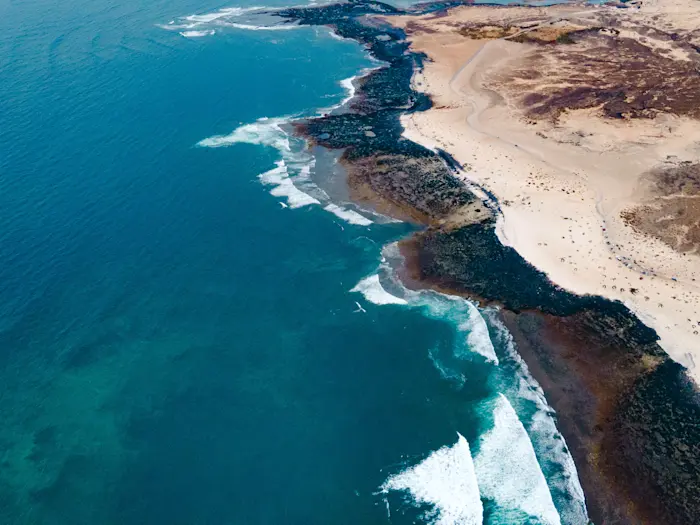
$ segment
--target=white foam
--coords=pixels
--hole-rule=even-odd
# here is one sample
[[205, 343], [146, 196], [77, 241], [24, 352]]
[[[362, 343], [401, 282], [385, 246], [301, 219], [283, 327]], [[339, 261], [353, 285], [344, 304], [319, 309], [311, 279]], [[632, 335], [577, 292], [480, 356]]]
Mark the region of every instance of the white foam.
[[273, 147], [282, 152], [287, 152], [291, 151], [288, 135], [284, 131], [280, 126], [288, 120], [281, 118], [272, 119], [266, 118], [262, 118], [253, 123], [243, 125], [237, 128], [231, 133], [227, 135], [216, 135], [202, 140], [196, 144], [201, 147], [208, 147], [213, 148], [230, 146], [237, 143], [245, 143], [257, 145], [265, 145]]
[[263, 184], [276, 186], [269, 192], [274, 196], [287, 198], [287, 203], [290, 208], [297, 208], [313, 204], [319, 204], [318, 200], [304, 192], [295, 186], [289, 175], [287, 168], [283, 160], [276, 162], [277, 167], [260, 175], [259, 178]]
[[349, 102], [355, 96], [356, 90], [354, 82], [360, 75], [344, 79], [339, 82], [340, 86], [344, 88], [347, 92], [347, 96], [339, 103], [339, 106], [343, 106]]
[[211, 29], [212, 30], [191, 30], [179, 32], [181, 36], [188, 38], [195, 38], [213, 35], [215, 34], [215, 30]]
[[388, 478], [380, 489], [385, 494], [391, 491], [405, 491], [410, 495], [415, 505], [429, 505], [433, 507], [422, 516], [429, 523], [435, 525], [481, 525], [483, 520], [483, 510], [468, 441], [459, 433], [457, 442], [451, 446], [445, 446], [433, 452], [424, 460], [418, 464]]
[[461, 372], [458, 367], [450, 366], [453, 363], [448, 363], [441, 355], [441, 350], [439, 346], [429, 349], [429, 356], [431, 361], [440, 374], [444, 379], [455, 383], [460, 386], [463, 386], [466, 382], [466, 377], [465, 373]]
[[435, 353], [431, 354], [431, 358], [443, 375], [449, 379], [456, 379], [464, 376], [460, 370], [452, 370], [455, 366], [461, 369], [462, 365], [454, 361], [470, 359], [474, 355], [480, 355], [489, 363], [498, 365], [499, 361], [497, 356], [485, 321], [477, 307], [469, 301], [463, 298], [430, 291], [417, 291], [406, 289], [396, 276], [387, 260], [401, 258], [396, 242], [384, 247], [382, 251], [382, 261], [378, 270], [388, 276], [392, 283], [402, 290], [403, 299], [401, 304], [406, 304], [423, 309], [425, 315], [430, 318], [450, 323], [455, 329], [455, 339], [450, 356], [440, 356]]
[[369, 226], [374, 222], [355, 211], [330, 202], [329, 196], [311, 180], [311, 171], [315, 164], [315, 158], [307, 151], [307, 145], [301, 138], [288, 134], [283, 127], [289, 123], [291, 117], [280, 117], [276, 118], [262, 118], [252, 123], [244, 124], [228, 134], [211, 136], [198, 142], [196, 146], [211, 148], [227, 147], [242, 143], [247, 144], [268, 146], [276, 149], [282, 157], [275, 168], [258, 176], [263, 183], [276, 186], [270, 193], [275, 196], [286, 197], [290, 208], [295, 208], [323, 202], [325, 210], [349, 223], [361, 226]]
[[487, 360], [497, 365], [499, 362], [485, 321], [478, 309], [469, 301], [462, 299], [467, 305], [468, 313], [468, 317], [458, 325], [458, 330], [463, 332], [468, 331], [467, 342], [469, 348], [487, 358]]
[[485, 322], [478, 309], [469, 301], [460, 297], [426, 291], [411, 293], [412, 297], [411, 304], [426, 307], [427, 315], [434, 319], [443, 319], [452, 323], [456, 330], [455, 336], [457, 340], [453, 352], [455, 357], [462, 359], [466, 358], [472, 353], [476, 353], [482, 356], [489, 362], [498, 366], [499, 362]]
[[264, 10], [268, 9], [264, 7], [249, 7], [247, 8], [235, 7], [225, 8], [213, 12], [201, 14], [194, 14], [181, 17], [171, 21], [164, 25], [158, 26], [167, 30], [188, 30], [200, 28], [207, 28], [212, 25], [220, 25], [222, 20], [234, 19], [248, 13]]
[[265, 7], [251, 7], [245, 8], [233, 7], [221, 9], [210, 13], [188, 15], [171, 21], [167, 24], [158, 26], [167, 30], [211, 30], [215, 28], [228, 27], [240, 29], [258, 31], [262, 30], [267, 31], [289, 30], [303, 27], [295, 23], [282, 23], [270, 25], [251, 23], [251, 16], [261, 15], [265, 16], [269, 14], [264, 12], [272, 9]]
[[505, 396], [499, 393], [498, 397], [488, 403], [493, 412], [494, 426], [479, 438], [478, 451], [474, 458], [474, 466], [482, 498], [495, 502], [500, 511], [520, 511], [539, 520], [544, 525], [561, 525], [560, 517], [555, 507], [545, 478], [539, 465], [531, 441], [517, 414]]
[[338, 217], [351, 224], [366, 226], [373, 224], [373, 222], [362, 215], [352, 210], [346, 209], [332, 203], [327, 205], [324, 209], [332, 213]]
[[566, 506], [559, 512], [566, 523], [589, 523], [584, 494], [573, 458], [565, 445], [564, 439], [559, 432], [551, 415], [541, 409], [534, 414], [528, 430], [538, 444], [538, 450], [558, 466], [562, 470], [555, 475], [548, 478], [548, 482], [572, 499], [566, 498]]
[[566, 523], [588, 523], [589, 519], [585, 503], [585, 498], [574, 461], [563, 437], [557, 428], [552, 409], [548, 403], [543, 390], [531, 375], [526, 364], [516, 350], [512, 336], [496, 316], [496, 310], [489, 309], [484, 312], [495, 330], [495, 342], [507, 355], [507, 363], [515, 368], [515, 378], [498, 386], [499, 391], [506, 392], [512, 400], [518, 412], [528, 411], [528, 404], [535, 406], [536, 410], [530, 419], [526, 419], [523, 423], [530, 437], [541, 466], [548, 472], [547, 481], [553, 495], [562, 519]]
[[406, 300], [395, 296], [386, 291], [381, 285], [378, 274], [373, 274], [363, 279], [353, 288], [349, 291], [361, 293], [364, 296], [366, 300], [375, 304], [380, 305], [394, 304], [403, 305], [407, 304]]
[[[333, 29], [329, 28], [328, 29], [328, 33], [331, 38], [341, 41], [352, 41], [352, 39], [350, 38], [345, 37], [341, 36], [334, 31]], [[313, 6], [313, 2], [309, 4]]]
[[[338, 82], [341, 87], [343, 87], [347, 94], [340, 102], [332, 106], [318, 109], [316, 116], [324, 116], [344, 106], [354, 98], [356, 94], [356, 89], [355, 84], [358, 80], [364, 78], [372, 72], [386, 65], [383, 63], [379, 62], [377, 66], [363, 68], [357, 75], [343, 79]], [[337, 37], [341, 39], [343, 37]]]
[[290, 208], [296, 208], [313, 204], [326, 203], [324, 209], [349, 223], [364, 226], [372, 224], [371, 220], [356, 212], [328, 202], [328, 195], [320, 188], [314, 184], [311, 178], [311, 171], [315, 164], [315, 159], [307, 150], [303, 140], [289, 135], [282, 127], [290, 121], [286, 118], [261, 118], [255, 122], [242, 125], [229, 134], [209, 137], [197, 143], [198, 147], [218, 148], [231, 146], [237, 144], [248, 144], [268, 146], [276, 149], [281, 157], [275, 168], [258, 176], [262, 183], [276, 186], [270, 193], [275, 196], [286, 197]]
[[250, 7], [246, 8], [238, 7], [231, 7], [229, 8], [223, 8], [214, 12], [197, 15], [195, 14], [182, 17], [183, 20], [198, 23], [209, 23], [219, 19], [239, 16], [245, 13], [265, 9], [264, 7]]
[[237, 23], [222, 23], [218, 24], [226, 27], [231, 27], [239, 29], [249, 30], [256, 31], [273, 31], [288, 30], [297, 29], [302, 26], [292, 24], [278, 25], [266, 26], [268, 25], [257, 25]]

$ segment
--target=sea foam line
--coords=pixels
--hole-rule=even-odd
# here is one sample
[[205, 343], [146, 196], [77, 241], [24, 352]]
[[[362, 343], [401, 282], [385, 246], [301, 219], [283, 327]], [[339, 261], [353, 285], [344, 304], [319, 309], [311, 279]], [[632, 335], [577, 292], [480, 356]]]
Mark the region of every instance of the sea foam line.
[[[283, 130], [283, 126], [288, 120], [284, 118], [263, 118], [253, 123], [245, 124], [237, 128], [231, 133], [227, 135], [217, 135], [204, 139], [196, 144], [201, 147], [214, 148], [228, 147], [240, 143], [272, 147], [277, 150], [282, 158], [275, 162], [276, 167], [259, 175], [259, 179], [263, 184], [274, 186], [270, 193], [278, 197], [286, 197], [289, 208], [297, 208], [314, 204], [320, 204], [320, 200], [309, 192], [317, 190], [320, 198], [321, 190], [312, 187], [308, 176], [314, 163], [314, 158], [299, 147], [297, 152], [292, 147], [290, 136]], [[293, 183], [297, 178], [300, 184]]]
[[200, 147], [213, 148], [229, 147], [238, 144], [249, 144], [270, 147], [276, 149], [281, 158], [275, 162], [276, 167], [258, 176], [262, 184], [274, 186], [270, 193], [275, 196], [286, 198], [288, 208], [297, 208], [310, 205], [322, 205], [324, 209], [347, 223], [357, 226], [370, 226], [374, 222], [358, 212], [331, 202], [327, 194], [311, 180], [311, 172], [315, 165], [315, 158], [306, 149], [306, 142], [293, 136], [285, 130], [291, 116], [280, 118], [261, 118], [255, 122], [241, 125], [232, 132], [225, 135], [216, 135], [203, 139], [196, 144]]
[[484, 357], [487, 362], [498, 366], [499, 362], [485, 322], [476, 306], [464, 298], [430, 291], [413, 292], [417, 297], [413, 300], [416, 305], [425, 307], [428, 317], [438, 320], [449, 320], [455, 328], [457, 340], [453, 351], [456, 358], [465, 358], [474, 352]]
[[[357, 74], [353, 76], [340, 80], [338, 84], [345, 90], [346, 96], [337, 104], [331, 107], [325, 108], [320, 110], [317, 116], [322, 116], [347, 106], [355, 97], [357, 93], [356, 84], [374, 71], [386, 66], [386, 64], [380, 62], [378, 65], [364, 68]], [[330, 34], [334, 34], [332, 30]]]
[[[382, 261], [377, 272], [362, 280], [363, 287], [357, 286], [351, 291], [364, 291], [367, 284], [372, 283], [374, 293], [362, 293], [367, 300], [376, 304], [402, 304], [423, 309], [424, 315], [437, 320], [448, 321], [455, 329], [455, 337], [450, 355], [431, 351], [430, 356], [434, 364], [444, 378], [462, 384], [466, 382], [467, 369], [459, 362], [478, 354], [493, 364], [500, 364], [494, 348], [496, 344], [506, 352], [508, 365], [512, 368], [514, 362], [518, 365], [511, 373], [493, 374], [491, 379], [498, 378], [503, 383], [495, 385], [498, 391], [511, 393], [514, 384], [517, 390], [511, 394], [517, 401], [525, 400], [536, 404], [537, 412], [522, 422], [507, 398], [497, 399], [495, 412], [498, 422], [493, 432], [503, 431], [512, 437], [502, 439], [503, 443], [517, 438], [519, 453], [536, 483], [533, 495], [539, 498], [539, 504], [532, 507], [517, 504], [518, 496], [527, 499], [526, 487], [518, 486], [514, 488], [514, 498], [504, 500], [518, 511], [535, 513], [548, 524], [559, 524], [563, 517], [566, 523], [588, 523], [584, 497], [574, 462], [552, 416], [552, 412], [541, 388], [530, 375], [525, 364], [515, 350], [511, 335], [503, 325], [497, 323], [492, 309], [485, 310], [483, 315], [475, 305], [464, 298], [442, 294], [428, 290], [416, 291], [406, 289], [396, 276], [389, 261], [400, 258], [397, 245], [393, 243], [384, 247]], [[381, 283], [380, 274], [389, 282], [398, 295], [391, 295]], [[553, 493], [561, 495], [562, 506], [558, 509], [553, 502]], [[550, 475], [546, 480], [540, 465], [547, 466]], [[489, 323], [496, 329], [492, 335], [489, 330]], [[497, 433], [490, 442], [497, 440]]]
[[320, 201], [297, 188], [291, 180], [286, 166], [283, 160], [276, 161], [277, 167], [260, 175], [259, 178], [263, 184], [276, 186], [269, 192], [274, 196], [287, 198], [287, 203], [290, 208], [297, 208], [313, 204], [320, 204]]
[[289, 24], [283, 25], [258, 25], [238, 23], [228, 22], [218, 24], [224, 27], [230, 27], [238, 29], [250, 30], [255, 31], [283, 31], [297, 29], [303, 26]]
[[227, 135], [215, 135], [197, 142], [197, 146], [213, 148], [230, 146], [237, 143], [245, 143], [257, 145], [264, 145], [273, 147], [281, 152], [291, 152], [289, 137], [284, 131], [281, 126], [288, 121], [286, 118], [271, 118], [263, 117], [255, 122], [242, 125]]
[[215, 34], [215, 29], [209, 30], [189, 30], [180, 32], [180, 35], [187, 38], [197, 38], [201, 37], [208, 36]]
[[554, 500], [564, 523], [588, 523], [589, 519], [587, 512], [584, 493], [580, 483], [576, 466], [564, 438], [557, 428], [555, 420], [552, 416], [554, 411], [548, 402], [542, 389], [530, 373], [527, 365], [517, 351], [511, 334], [496, 316], [496, 310], [488, 309], [484, 312], [490, 324], [494, 329], [494, 341], [505, 353], [507, 357], [505, 365], [513, 370], [514, 381], [498, 385], [498, 389], [507, 395], [518, 412], [532, 412], [525, 405], [534, 405], [535, 413], [522, 421], [531, 439], [540, 464], [547, 472], [547, 482], [553, 494], [562, 495]]
[[166, 24], [159, 24], [158, 27], [167, 30], [182, 30], [193, 29], [212, 24], [224, 19], [229, 19], [239, 17], [245, 14], [254, 12], [267, 10], [269, 8], [256, 6], [246, 8], [238, 7], [223, 8], [219, 10], [208, 13], [200, 14], [193, 14], [180, 17], [172, 20]]
[[[267, 17], [280, 8], [273, 8], [258, 6], [244, 8], [240, 7], [225, 8], [208, 13], [187, 15], [170, 21], [166, 24], [159, 24], [158, 27], [167, 30], [210, 30], [214, 28], [228, 27], [232, 28], [257, 31], [263, 30], [268, 31], [290, 30], [303, 27], [295, 23], [290, 23], [276, 19], [278, 23], [269, 25], [252, 23], [251, 17]], [[208, 32], [197, 36], [204, 36], [212, 34]]]
[[[429, 318], [450, 323], [455, 331], [453, 348], [448, 360], [468, 360], [477, 354], [486, 362], [495, 365], [499, 363], [486, 323], [478, 309], [474, 304], [464, 298], [425, 290], [416, 291], [407, 289], [394, 274], [393, 270], [384, 257], [377, 272], [365, 277], [350, 291], [362, 293], [368, 301], [378, 305], [391, 304], [400, 304], [422, 309], [424, 314]], [[440, 370], [452, 379], [460, 377], [461, 372], [455, 372], [447, 361], [431, 353], [432, 358]], [[380, 281], [380, 273], [386, 276], [395, 288], [400, 291], [401, 298], [386, 292]], [[382, 251], [388, 258], [396, 258], [397, 244], [392, 243]]]
[[354, 83], [361, 75], [357, 75], [342, 80], [339, 82], [340, 86], [344, 88], [347, 92], [347, 96], [339, 103], [339, 107], [342, 107], [354, 98], [356, 93], [356, 89]]
[[478, 450], [474, 457], [474, 465], [482, 499], [492, 500], [497, 506], [496, 514], [519, 524], [528, 516], [536, 518], [544, 525], [561, 525], [560, 517], [556, 509], [544, 475], [540, 467], [531, 441], [517, 414], [506, 397], [499, 393], [496, 398], [485, 403], [483, 409], [492, 411], [494, 423], [492, 428], [480, 436], [477, 444]]
[[481, 525], [483, 521], [483, 510], [474, 466], [468, 441], [459, 433], [457, 442], [451, 446], [445, 446], [433, 452], [421, 462], [397, 474], [390, 476], [379, 489], [385, 496], [391, 491], [403, 491], [410, 495], [411, 503], [416, 506], [429, 505], [430, 509], [424, 512], [422, 519], [433, 525]]
[[338, 217], [351, 224], [366, 226], [373, 224], [371, 220], [356, 212], [331, 203], [325, 206], [324, 209], [332, 213]]
[[405, 299], [397, 297], [391, 294], [384, 289], [380, 282], [378, 274], [373, 274], [361, 280], [355, 287], [350, 290], [352, 292], [358, 292], [362, 294], [367, 301], [379, 305], [393, 304], [404, 305], [409, 304]]

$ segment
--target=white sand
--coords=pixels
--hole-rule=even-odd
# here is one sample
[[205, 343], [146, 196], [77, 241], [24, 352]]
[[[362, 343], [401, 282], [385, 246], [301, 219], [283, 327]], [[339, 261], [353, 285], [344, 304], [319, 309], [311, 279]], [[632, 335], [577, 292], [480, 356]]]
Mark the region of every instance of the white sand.
[[[681, 254], [656, 239], [638, 234], [620, 220], [620, 211], [638, 201], [639, 176], [671, 155], [697, 162], [700, 142], [700, 122], [668, 115], [645, 121], [606, 121], [589, 110], [572, 111], [557, 124], [526, 125], [504, 98], [488, 87], [489, 77], [525, 57], [533, 46], [500, 40], [472, 40], [455, 33], [455, 23], [475, 16], [482, 17], [488, 8], [458, 8], [441, 18], [420, 17], [421, 22], [432, 30], [410, 35], [413, 48], [424, 52], [433, 60], [414, 76], [415, 88], [433, 96], [435, 108], [403, 117], [406, 137], [417, 142], [445, 149], [465, 166], [464, 177], [489, 189], [500, 201], [504, 215], [499, 222], [499, 238], [564, 289], [581, 294], [595, 294], [622, 301], [649, 326], [657, 331], [662, 348], [673, 358], [688, 368], [696, 381], [700, 378], [700, 308], [700, 257]], [[403, 27], [412, 17], [387, 18], [387, 21]]]

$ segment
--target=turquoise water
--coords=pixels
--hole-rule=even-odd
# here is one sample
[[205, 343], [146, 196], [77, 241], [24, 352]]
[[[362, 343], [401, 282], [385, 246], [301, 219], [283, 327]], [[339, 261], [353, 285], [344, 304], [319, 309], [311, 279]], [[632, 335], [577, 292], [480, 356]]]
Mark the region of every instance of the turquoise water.
[[[0, 116], [0, 415], [0, 522], [10, 524], [297, 524], [482, 523], [524, 523], [577, 523], [584, 512], [564, 446], [535, 388], [524, 373], [501, 327], [464, 301], [402, 290], [383, 261], [382, 248], [412, 231], [409, 226], [387, 221], [342, 203], [341, 217], [324, 209], [330, 202], [303, 175], [320, 170], [292, 138], [288, 152], [275, 141], [286, 136], [259, 118], [314, 114], [348, 96], [340, 81], [373, 64], [357, 44], [332, 38], [324, 28], [266, 31], [219, 25], [207, 37], [189, 38], [160, 26], [194, 13], [211, 13], [229, 5], [204, 1], [47, 2], [34, 0], [0, 7]], [[297, 202], [276, 167], [281, 161], [298, 186], [312, 196]], [[200, 147], [200, 140], [229, 135], [224, 148]], [[210, 22], [189, 30], [212, 31]]]

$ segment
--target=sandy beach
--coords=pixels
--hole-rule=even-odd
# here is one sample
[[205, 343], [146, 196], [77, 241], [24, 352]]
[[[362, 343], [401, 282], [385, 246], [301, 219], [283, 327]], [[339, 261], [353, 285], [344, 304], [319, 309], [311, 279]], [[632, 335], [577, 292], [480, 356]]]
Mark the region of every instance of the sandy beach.
[[[494, 194], [500, 206], [498, 237], [563, 289], [621, 301], [660, 336], [660, 345], [674, 359], [688, 368], [696, 383], [700, 378], [700, 273], [698, 226], [700, 199], [700, 120], [692, 95], [700, 80], [688, 72], [699, 66], [700, 56], [692, 47], [699, 38], [700, 3], [677, 0], [669, 4], [647, 3], [631, 9], [571, 5], [542, 8], [466, 6], [432, 15], [388, 17], [384, 19], [406, 31], [413, 50], [425, 53], [429, 59], [413, 80], [415, 89], [431, 96], [434, 108], [402, 117], [406, 137], [427, 147], [444, 149], [464, 167], [459, 177]], [[655, 84], [654, 74], [667, 92], [648, 97]]]

